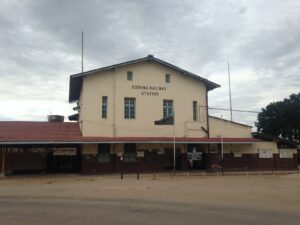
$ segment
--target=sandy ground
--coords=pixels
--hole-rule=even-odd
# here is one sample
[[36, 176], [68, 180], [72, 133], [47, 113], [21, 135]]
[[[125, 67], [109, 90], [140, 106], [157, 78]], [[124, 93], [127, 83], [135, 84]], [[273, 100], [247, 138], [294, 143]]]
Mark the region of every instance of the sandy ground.
[[278, 175], [254, 175], [248, 176], [244, 175], [220, 176], [189, 176], [181, 174], [174, 177], [164, 174], [158, 174], [154, 180], [152, 175], [142, 175], [140, 180], [136, 179], [135, 175], [126, 175], [122, 181], [118, 175], [110, 176], [53, 175], [30, 177], [11, 177], [0, 180], [0, 224], [7, 225], [26, 224], [92, 224], [173, 224], [244, 224], [286, 224], [291, 225], [300, 223], [300, 174]]

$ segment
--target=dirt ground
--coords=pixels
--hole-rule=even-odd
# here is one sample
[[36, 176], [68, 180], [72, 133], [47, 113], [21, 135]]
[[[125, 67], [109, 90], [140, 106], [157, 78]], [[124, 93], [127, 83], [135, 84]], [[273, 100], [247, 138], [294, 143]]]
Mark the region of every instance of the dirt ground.
[[0, 225], [55, 224], [92, 224], [170, 224], [174, 225], [179, 224], [269, 224], [300, 224], [300, 174], [278, 175], [253, 175], [249, 176], [243, 175], [211, 176], [191, 175], [180, 174], [174, 177], [167, 174], [158, 174], [155, 178], [150, 174], [142, 174], [140, 180], [137, 180], [135, 175], [126, 175], [122, 181], [118, 175], [102, 176], [58, 175], [11, 177], [0, 180]]

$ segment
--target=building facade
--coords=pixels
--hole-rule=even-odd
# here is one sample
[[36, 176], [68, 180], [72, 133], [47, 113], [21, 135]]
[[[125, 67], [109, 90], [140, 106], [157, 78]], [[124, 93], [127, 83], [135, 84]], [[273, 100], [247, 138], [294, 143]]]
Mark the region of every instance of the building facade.
[[[77, 121], [72, 123], [53, 122], [45, 126], [45, 137], [31, 138], [21, 141], [21, 137], [14, 137], [6, 134], [7, 130], [0, 130], [7, 138], [1, 140], [2, 152], [6, 152], [7, 161], [2, 169], [12, 173], [15, 169], [10, 164], [14, 160], [22, 158], [26, 153], [16, 153], [19, 149], [34, 148], [43, 149], [38, 154], [43, 161], [43, 171], [55, 167], [55, 162], [64, 160], [77, 170], [83, 173], [148, 172], [172, 170], [175, 166], [177, 170], [258, 170], [297, 169], [297, 161], [296, 148], [285, 149], [281, 154], [275, 141], [253, 138], [250, 126], [226, 120], [208, 115], [208, 92], [221, 86], [215, 83], [149, 55], [147, 57], [70, 76], [69, 101], [78, 105], [74, 108], [78, 112], [68, 118]], [[50, 127], [57, 127], [52, 132], [61, 133], [61, 129], [65, 129], [61, 136], [57, 137], [49, 131]], [[169, 120], [168, 124], [161, 124], [165, 120]]]

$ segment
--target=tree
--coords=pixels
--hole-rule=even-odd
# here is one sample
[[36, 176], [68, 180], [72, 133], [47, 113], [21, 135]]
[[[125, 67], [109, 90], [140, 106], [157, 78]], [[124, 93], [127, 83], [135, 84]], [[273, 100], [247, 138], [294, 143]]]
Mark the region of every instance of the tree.
[[255, 123], [258, 132], [263, 134], [270, 135], [281, 138], [300, 143], [300, 92], [297, 94], [293, 94], [289, 96], [290, 97], [283, 100], [284, 101], [273, 102], [266, 106], [266, 108], [262, 108], [262, 112], [258, 113], [257, 122]]

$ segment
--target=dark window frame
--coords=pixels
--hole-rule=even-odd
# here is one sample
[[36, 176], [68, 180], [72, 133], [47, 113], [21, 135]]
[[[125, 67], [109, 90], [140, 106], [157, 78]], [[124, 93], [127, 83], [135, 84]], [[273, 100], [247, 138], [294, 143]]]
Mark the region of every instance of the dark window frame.
[[97, 162], [100, 163], [110, 163], [111, 161], [110, 144], [98, 144], [97, 149]]
[[127, 81], [132, 81], [133, 79], [133, 72], [131, 71], [127, 71]]
[[165, 82], [167, 83], [171, 83], [171, 75], [169, 74], [165, 74]]
[[163, 102], [163, 118], [167, 118], [173, 116], [174, 105], [174, 101], [169, 99], [164, 99]]
[[198, 114], [197, 116], [198, 109], [198, 105], [197, 101], [193, 101], [193, 121], [197, 121], [198, 119]]
[[135, 119], [136, 117], [136, 98], [130, 97], [125, 97], [124, 100], [124, 118], [127, 119]]
[[102, 118], [106, 119], [107, 117], [107, 112], [108, 100], [108, 96], [102, 96]]
[[127, 146], [124, 146], [124, 152], [123, 157], [124, 163], [133, 163], [137, 162], [137, 155], [136, 146], [133, 144], [127, 144]]

